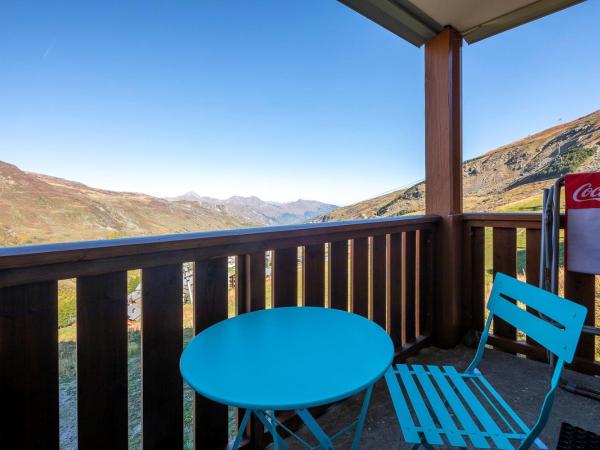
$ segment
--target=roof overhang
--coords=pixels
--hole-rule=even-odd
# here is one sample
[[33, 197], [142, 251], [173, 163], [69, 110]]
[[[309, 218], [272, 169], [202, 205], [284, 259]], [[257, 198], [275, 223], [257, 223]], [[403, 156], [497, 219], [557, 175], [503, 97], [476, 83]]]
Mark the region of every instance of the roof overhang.
[[582, 2], [586, 0], [338, 0], [388, 30], [419, 47], [436, 35], [446, 26], [454, 28], [470, 44]]

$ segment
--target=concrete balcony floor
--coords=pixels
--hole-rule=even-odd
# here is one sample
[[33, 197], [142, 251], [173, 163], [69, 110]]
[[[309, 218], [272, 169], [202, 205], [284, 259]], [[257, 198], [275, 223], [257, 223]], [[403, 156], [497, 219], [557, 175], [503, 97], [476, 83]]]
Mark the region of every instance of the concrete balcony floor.
[[[549, 386], [550, 372], [547, 365], [498, 351], [488, 349], [479, 368], [486, 377], [511, 406], [530, 427], [535, 422], [545, 394]], [[542, 440], [551, 449], [556, 448], [561, 422], [567, 422], [600, 435], [600, 402], [566, 392], [559, 387], [549, 421], [541, 435]], [[402, 435], [384, 382], [380, 381], [374, 390], [360, 449], [398, 449], [411, 448], [402, 442]], [[447, 350], [428, 348], [423, 350], [416, 356], [408, 359], [408, 363], [431, 364], [451, 364], [462, 370], [467, 367], [474, 354], [474, 350], [463, 346]], [[327, 433], [333, 433], [352, 421], [358, 414], [362, 399], [358, 396], [333, 406], [318, 420]], [[600, 378], [585, 375], [566, 370], [563, 375], [568, 379], [600, 391]], [[352, 433], [347, 433], [338, 438], [334, 443], [338, 449], [351, 449]], [[304, 448], [291, 438], [286, 441], [292, 449]], [[300, 429], [298, 434], [314, 443], [305, 429]]]

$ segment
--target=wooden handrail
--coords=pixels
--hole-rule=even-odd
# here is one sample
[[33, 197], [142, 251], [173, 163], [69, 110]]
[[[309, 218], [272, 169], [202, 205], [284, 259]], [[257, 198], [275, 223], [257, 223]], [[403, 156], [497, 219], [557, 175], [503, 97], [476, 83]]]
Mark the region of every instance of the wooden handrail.
[[0, 287], [50, 280], [107, 273], [118, 270], [129, 270], [202, 259], [286, 248], [384, 234], [392, 232], [431, 228], [440, 220], [439, 216], [425, 215], [394, 218], [256, 228], [106, 240], [0, 248]]
[[533, 222], [541, 220], [541, 213], [523, 213], [501, 212], [472, 212], [470, 213], [464, 213], [463, 215], [465, 220], [496, 220], [509, 221], [511, 220], [519, 222], [524, 221], [533, 221]]
[[[537, 229], [541, 228], [541, 213], [510, 213], [492, 212], [490, 213], [467, 213], [463, 214], [463, 220], [468, 224], [474, 226], [485, 226], [503, 228], [524, 228]], [[561, 227], [564, 227], [564, 214], [561, 214]]]
[[49, 264], [61, 262], [76, 262], [108, 257], [125, 256], [202, 247], [248, 244], [263, 240], [270, 241], [281, 239], [299, 239], [322, 235], [333, 235], [350, 231], [354, 233], [365, 230], [370, 232], [387, 229], [391, 227], [409, 227], [437, 223], [441, 218], [436, 215], [421, 215], [391, 218], [375, 219], [265, 227], [224, 230], [115, 239], [21, 246], [17, 247], [0, 247], [0, 269], [26, 267], [41, 264]]

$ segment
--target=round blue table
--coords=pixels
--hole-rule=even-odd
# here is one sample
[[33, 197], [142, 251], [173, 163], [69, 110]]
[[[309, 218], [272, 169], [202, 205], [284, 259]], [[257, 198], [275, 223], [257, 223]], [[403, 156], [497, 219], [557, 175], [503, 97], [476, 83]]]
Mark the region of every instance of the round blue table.
[[[333, 448], [332, 440], [338, 435], [327, 436], [306, 408], [332, 403], [366, 390], [359, 419], [340, 432], [355, 426], [354, 448], [358, 447], [373, 385], [391, 365], [394, 351], [391, 339], [381, 327], [366, 318], [340, 310], [314, 307], [283, 307], [247, 313], [213, 325], [196, 336], [185, 349], [181, 357], [180, 368], [184, 380], [198, 393], [217, 402], [246, 409], [239, 430], [244, 429], [251, 414], [255, 414], [273, 435], [275, 447], [287, 448], [285, 442], [277, 435], [276, 426], [281, 425], [275, 418], [275, 410], [295, 410], [319, 442], [323, 448]], [[233, 448], [238, 448], [241, 431], [236, 438]], [[246, 374], [240, 378], [240, 369]]]

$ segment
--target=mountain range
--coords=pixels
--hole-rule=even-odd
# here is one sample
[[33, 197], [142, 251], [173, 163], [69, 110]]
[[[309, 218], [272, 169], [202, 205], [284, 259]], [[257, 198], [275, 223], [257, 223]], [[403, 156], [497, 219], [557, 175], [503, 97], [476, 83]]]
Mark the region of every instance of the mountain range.
[[17, 166], [0, 161], [0, 246], [87, 240], [237, 228], [299, 222], [304, 222], [332, 210], [335, 206], [308, 200], [285, 203], [265, 202], [255, 197], [234, 197], [224, 201], [188, 194], [175, 201], [138, 193], [120, 192], [94, 188], [78, 182], [21, 170]]
[[200, 205], [194, 202], [173, 202], [143, 194], [118, 192], [92, 188], [81, 183], [24, 171], [11, 164], [0, 162], [0, 245], [12, 245], [112, 238], [138, 235], [159, 234], [250, 226], [254, 224]]
[[[464, 211], [536, 211], [540, 209], [542, 188], [549, 186], [555, 179], [564, 174], [574, 172], [600, 171], [600, 110], [580, 118], [539, 132], [493, 150], [463, 163]], [[329, 221], [385, 217], [424, 213], [425, 183], [421, 182], [406, 189], [401, 189], [333, 211], [320, 217], [319, 221]]]
[[189, 192], [183, 195], [168, 199], [175, 202], [184, 201], [194, 202], [204, 207], [225, 213], [241, 220], [264, 225], [282, 225], [306, 222], [335, 210], [338, 206], [311, 200], [305, 200], [301, 199], [291, 202], [282, 203], [262, 200], [255, 196], [244, 197], [240, 196], [233, 196], [224, 200], [201, 196], [194, 192]]
[[[0, 245], [16, 245], [197, 231], [320, 221], [344, 220], [396, 216], [424, 212], [425, 182], [348, 206], [337, 208], [333, 205], [310, 200], [302, 200], [286, 203], [264, 201], [256, 197], [235, 196], [225, 200], [201, 196], [192, 192], [173, 198], [165, 199], [139, 193], [118, 192], [93, 188], [81, 183], [41, 174], [23, 171], [14, 165], [0, 161]], [[542, 131], [463, 162], [464, 211], [539, 211], [542, 188], [548, 186], [560, 175], [571, 172], [600, 171], [600, 110], [579, 119]]]

